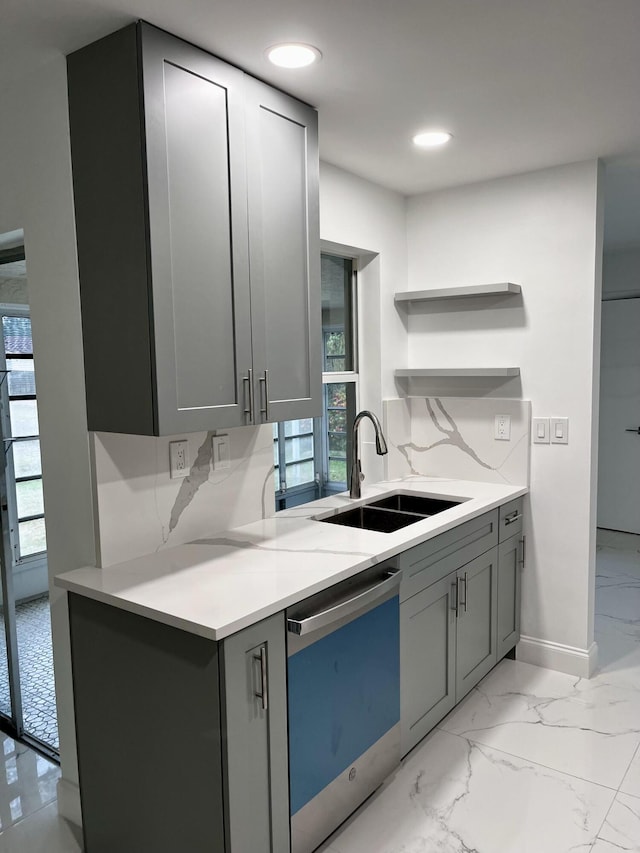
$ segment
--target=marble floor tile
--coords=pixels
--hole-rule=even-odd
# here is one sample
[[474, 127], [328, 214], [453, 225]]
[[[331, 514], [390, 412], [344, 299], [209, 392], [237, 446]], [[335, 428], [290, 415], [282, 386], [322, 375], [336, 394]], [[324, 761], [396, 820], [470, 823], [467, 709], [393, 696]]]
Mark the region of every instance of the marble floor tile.
[[325, 853], [431, 853], [438, 851], [449, 853], [564, 853], [570, 850], [589, 852], [615, 795], [614, 791], [514, 757], [437, 729], [413, 751], [393, 778], [320, 848]]
[[32, 814], [29, 818], [18, 823], [0, 834], [0, 853], [82, 853], [81, 833], [79, 829], [58, 816], [57, 805], [53, 803]]
[[640, 799], [629, 795], [618, 793], [605, 820], [593, 849], [592, 853], [608, 853], [624, 851], [633, 851], [633, 853], [640, 853]]
[[24, 745], [3, 734], [0, 734], [0, 759], [2, 763], [0, 769], [0, 832], [56, 800], [56, 787], [60, 772], [59, 767]]
[[511, 660], [503, 660], [463, 701], [440, 725], [446, 731], [583, 779], [617, 789], [640, 742], [640, 685], [620, 684], [604, 676], [591, 679], [581, 679]]
[[[635, 684], [640, 687], [640, 552], [636, 550], [617, 550], [607, 547], [598, 552], [596, 576], [595, 637], [599, 652], [599, 674], [621, 683]], [[640, 537], [634, 537], [639, 543]]]
[[611, 616], [606, 617], [596, 616], [595, 623], [595, 640], [598, 645], [598, 675], [607, 677], [612, 676], [611, 680], [640, 686], [640, 639], [636, 639], [634, 635], [640, 630], [640, 626]]

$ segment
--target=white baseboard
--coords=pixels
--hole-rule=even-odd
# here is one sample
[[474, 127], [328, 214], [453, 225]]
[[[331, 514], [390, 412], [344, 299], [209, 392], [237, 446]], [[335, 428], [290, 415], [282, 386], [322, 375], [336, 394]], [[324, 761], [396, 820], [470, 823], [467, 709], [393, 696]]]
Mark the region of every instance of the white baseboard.
[[522, 636], [516, 648], [516, 658], [521, 661], [561, 672], [581, 678], [590, 678], [596, 670], [598, 658], [598, 645], [593, 641], [589, 649], [578, 648], [526, 636]]
[[57, 785], [57, 791], [58, 811], [59, 815], [77, 826], [82, 827], [82, 818], [80, 794], [78, 785], [63, 778], [59, 778]]

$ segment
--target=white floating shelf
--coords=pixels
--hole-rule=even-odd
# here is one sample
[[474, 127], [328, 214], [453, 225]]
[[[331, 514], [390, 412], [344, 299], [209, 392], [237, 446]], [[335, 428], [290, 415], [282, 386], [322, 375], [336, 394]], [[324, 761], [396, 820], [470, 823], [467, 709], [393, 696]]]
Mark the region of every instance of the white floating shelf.
[[394, 371], [395, 378], [441, 377], [514, 377], [520, 375], [520, 367], [500, 367], [498, 368], [438, 368], [398, 369]]
[[413, 303], [456, 298], [483, 296], [515, 295], [521, 293], [521, 286], [510, 282], [474, 285], [414, 291], [399, 292], [395, 294], [394, 301], [398, 304], [404, 305], [408, 303]]

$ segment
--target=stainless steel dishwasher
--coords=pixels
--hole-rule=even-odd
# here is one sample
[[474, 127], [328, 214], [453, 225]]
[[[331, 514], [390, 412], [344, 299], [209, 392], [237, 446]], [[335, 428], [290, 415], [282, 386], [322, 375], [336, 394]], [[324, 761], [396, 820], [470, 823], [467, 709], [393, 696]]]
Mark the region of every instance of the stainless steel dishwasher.
[[390, 565], [373, 568], [309, 598], [287, 611], [289, 762], [292, 853], [310, 853], [375, 790], [400, 761], [399, 626], [399, 572]]

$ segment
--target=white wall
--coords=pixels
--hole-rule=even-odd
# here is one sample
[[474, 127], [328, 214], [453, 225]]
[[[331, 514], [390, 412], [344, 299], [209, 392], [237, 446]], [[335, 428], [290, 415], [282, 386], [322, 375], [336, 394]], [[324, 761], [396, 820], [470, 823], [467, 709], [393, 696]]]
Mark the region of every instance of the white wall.
[[[65, 59], [61, 56], [45, 64], [13, 90], [0, 94], [2, 129], [0, 136], [0, 233], [24, 227], [38, 394], [50, 578], [61, 572], [94, 562], [94, 545], [88, 438], [86, 429], [80, 312], [71, 183]], [[67, 792], [77, 781], [66, 598], [62, 592], [51, 587], [52, 625], [62, 770], [61, 805], [64, 811]]]
[[[393, 294], [406, 280], [406, 210], [404, 197], [326, 163], [320, 163], [320, 230], [323, 247], [343, 248], [359, 255], [359, 323], [360, 333], [359, 350], [362, 379], [360, 387], [360, 409], [370, 408], [382, 419], [381, 402], [383, 398], [397, 396], [393, 378], [393, 369], [398, 358], [406, 359], [407, 343], [406, 328], [400, 315], [394, 309]], [[374, 481], [384, 476], [383, 460], [375, 454], [372, 426], [366, 420], [362, 425], [362, 466], [368, 481]]]
[[520, 645], [519, 657], [585, 675], [589, 669], [589, 653], [593, 661], [593, 618], [596, 452], [602, 213], [599, 166], [595, 160], [411, 198], [408, 202], [408, 289], [508, 281], [522, 284], [522, 298], [438, 304], [409, 316], [408, 365], [412, 367], [521, 366], [521, 378], [499, 385], [478, 385], [475, 395], [521, 397], [531, 401], [533, 416], [566, 416], [570, 418], [569, 445], [536, 445], [532, 446], [530, 516], [528, 523], [528, 565], [523, 577], [522, 634], [529, 638]]

